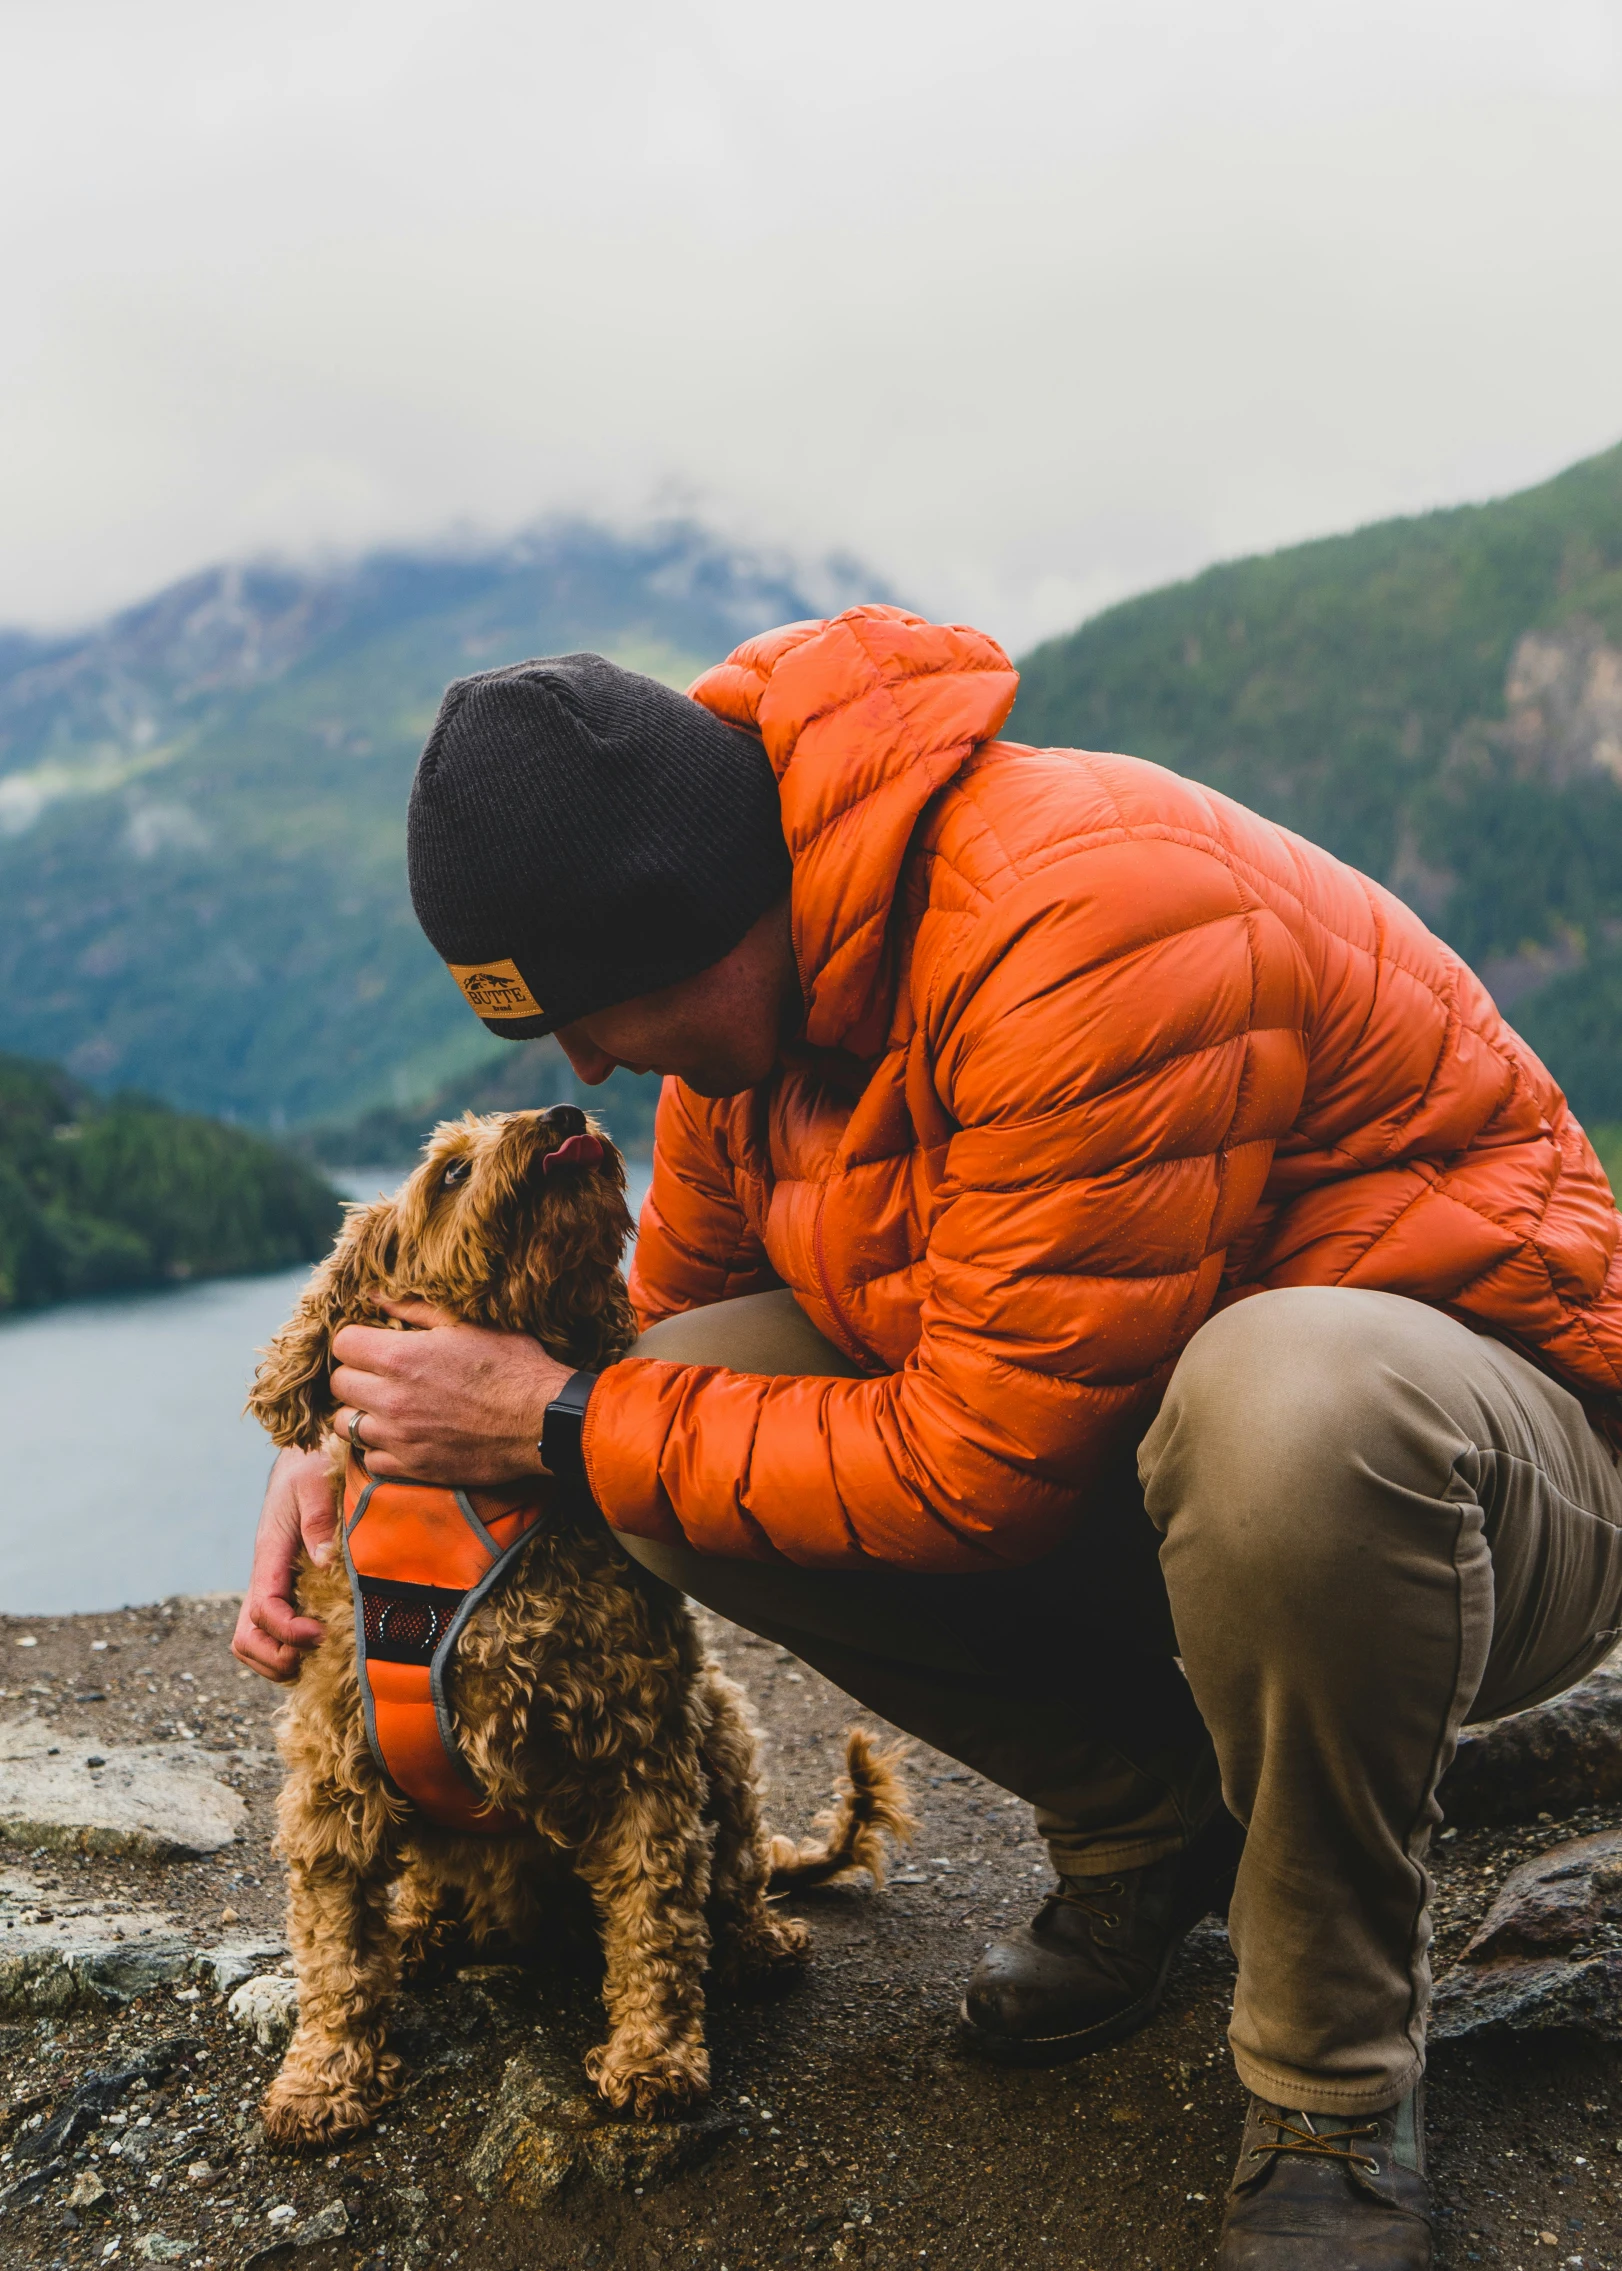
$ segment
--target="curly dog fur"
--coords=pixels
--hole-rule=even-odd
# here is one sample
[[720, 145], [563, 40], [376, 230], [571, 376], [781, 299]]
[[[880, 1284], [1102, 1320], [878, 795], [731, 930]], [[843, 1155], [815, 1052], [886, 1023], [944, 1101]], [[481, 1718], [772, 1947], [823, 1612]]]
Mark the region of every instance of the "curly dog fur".
[[[299, 2029], [263, 2104], [267, 2131], [280, 2142], [327, 2143], [372, 2121], [400, 2084], [400, 2060], [385, 2048], [385, 2008], [404, 1970], [458, 1914], [474, 1940], [534, 1937], [561, 1874], [573, 1872], [593, 1899], [606, 1966], [607, 2039], [586, 2062], [604, 2099], [645, 2119], [700, 2098], [709, 2086], [702, 2011], [712, 1943], [723, 1966], [744, 1975], [804, 1960], [806, 1928], [767, 1905], [770, 1885], [817, 1883], [860, 1867], [883, 1881], [883, 1834], [911, 1833], [897, 1762], [857, 1729], [847, 1738], [848, 1783], [816, 1840], [771, 1839], [762, 1824], [759, 1740], [741, 1690], [706, 1658], [688, 1605], [630, 1561], [598, 1518], [557, 1494], [507, 1578], [473, 1616], [459, 1646], [449, 1692], [460, 1750], [488, 1798], [531, 1824], [519, 1835], [469, 1835], [440, 1828], [390, 1794], [365, 1738], [350, 1591], [341, 1562], [300, 1568], [299, 1605], [326, 1626], [278, 1721], [286, 1778], [279, 1802], [279, 1846], [290, 1875], [289, 1932], [299, 1980]], [[331, 1437], [330, 1340], [344, 1322], [388, 1323], [378, 1302], [417, 1296], [463, 1320], [530, 1334], [559, 1362], [597, 1369], [627, 1352], [636, 1330], [619, 1264], [628, 1233], [623, 1163], [606, 1138], [600, 1167], [546, 1177], [543, 1160], [584, 1118], [571, 1110], [467, 1118], [436, 1129], [420, 1165], [395, 1197], [351, 1209], [337, 1244], [261, 1362], [249, 1408], [280, 1445], [334, 1443], [335, 1490], [341, 1488], [342, 1450]]]

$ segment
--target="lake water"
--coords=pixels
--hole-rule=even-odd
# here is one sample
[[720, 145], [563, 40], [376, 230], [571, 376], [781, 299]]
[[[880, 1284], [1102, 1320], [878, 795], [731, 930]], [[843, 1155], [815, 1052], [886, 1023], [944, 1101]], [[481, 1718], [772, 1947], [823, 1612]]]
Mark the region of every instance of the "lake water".
[[[0, 1611], [25, 1615], [100, 1610], [186, 1593], [242, 1588], [247, 1579], [255, 1519], [273, 1452], [258, 1426], [240, 1415], [257, 1354], [285, 1319], [308, 1272], [296, 1270], [77, 1303], [0, 1322]], [[348, 1196], [367, 1199], [394, 1185], [396, 1173], [335, 1176]], [[631, 1163], [633, 1214], [646, 1190], [646, 1168]]]

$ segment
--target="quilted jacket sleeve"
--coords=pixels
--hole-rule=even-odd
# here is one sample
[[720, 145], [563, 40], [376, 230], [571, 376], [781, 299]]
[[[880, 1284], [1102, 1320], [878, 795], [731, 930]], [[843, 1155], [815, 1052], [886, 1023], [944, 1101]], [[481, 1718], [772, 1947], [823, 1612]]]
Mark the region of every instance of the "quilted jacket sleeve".
[[698, 1306], [770, 1288], [777, 1283], [761, 1245], [749, 1227], [737, 1198], [730, 1164], [716, 1146], [715, 1133], [693, 1097], [674, 1080], [664, 1082], [657, 1114], [652, 1181], [640, 1218], [629, 1287], [639, 1326], [644, 1329], [665, 1317]]
[[[933, 1197], [920, 1344], [900, 1372], [865, 1381], [776, 1380], [642, 1361], [615, 1367], [592, 1398], [584, 1446], [597, 1498], [616, 1527], [731, 1556], [779, 1553], [810, 1566], [891, 1565], [950, 1572], [1018, 1563], [1052, 1548], [1081, 1509], [1104, 1460], [1141, 1418], [1216, 1295], [1227, 1243], [1256, 1207], [1278, 1138], [1299, 1106], [1305, 1074], [1305, 980], [1292, 939], [1218, 859], [1191, 844], [1119, 842], [1063, 853], [995, 897], [925, 918], [911, 984], [918, 1023], [907, 1075], [927, 1081], [946, 1117]], [[858, 1108], [843, 1140], [853, 1170], [883, 1139]], [[859, 1257], [834, 1255], [831, 1276], [849, 1283]]]

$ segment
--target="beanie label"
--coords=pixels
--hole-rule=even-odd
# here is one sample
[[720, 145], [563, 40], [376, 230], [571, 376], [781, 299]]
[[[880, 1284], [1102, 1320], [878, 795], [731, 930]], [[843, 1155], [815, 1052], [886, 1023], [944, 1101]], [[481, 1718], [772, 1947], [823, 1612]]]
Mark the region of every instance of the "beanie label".
[[545, 1014], [512, 960], [503, 959], [468, 965], [447, 964], [450, 972], [469, 1003], [481, 1018], [494, 1019], [535, 1017]]

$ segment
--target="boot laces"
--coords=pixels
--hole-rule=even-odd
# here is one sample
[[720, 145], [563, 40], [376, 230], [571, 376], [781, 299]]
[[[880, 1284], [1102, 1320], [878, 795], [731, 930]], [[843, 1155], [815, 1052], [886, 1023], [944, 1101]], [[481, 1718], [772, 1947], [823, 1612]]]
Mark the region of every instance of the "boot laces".
[[[1089, 1879], [1061, 1878], [1058, 1886], [1050, 1898], [1080, 1910], [1112, 1930], [1118, 1928], [1120, 1921], [1119, 1915], [1099, 1903], [1125, 1895], [1125, 1884], [1118, 1878], [1095, 1882]], [[1085, 1898], [1072, 1887], [1085, 1883], [1095, 1898]]]
[[1311, 2117], [1303, 2113], [1301, 2118], [1308, 2126], [1300, 2127], [1281, 2112], [1271, 2118], [1271, 2123], [1280, 2133], [1279, 2141], [1249, 2150], [1247, 2158], [1254, 2162], [1276, 2155], [1290, 2154], [1336, 2161], [1361, 2167], [1373, 2174], [1379, 2174], [1379, 2162], [1352, 2148], [1355, 2140], [1378, 2134], [1378, 2122], [1356, 2124], [1331, 2131], [1315, 2131], [1310, 2125]]

